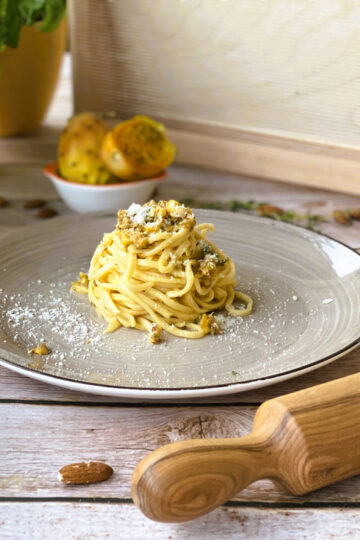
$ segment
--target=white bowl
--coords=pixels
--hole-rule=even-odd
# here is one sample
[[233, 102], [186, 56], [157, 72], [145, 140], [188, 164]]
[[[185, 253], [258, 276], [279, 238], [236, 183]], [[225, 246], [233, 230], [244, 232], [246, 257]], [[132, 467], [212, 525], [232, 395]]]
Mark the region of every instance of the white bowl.
[[73, 210], [77, 212], [106, 211], [115, 212], [121, 208], [126, 208], [134, 202], [142, 205], [150, 199], [158, 185], [167, 178], [167, 173], [163, 172], [159, 176], [147, 179], [130, 182], [120, 182], [115, 184], [95, 185], [85, 184], [69, 181], [64, 179], [59, 176], [57, 163], [55, 162], [46, 166], [43, 170], [46, 177], [50, 179], [63, 201]]

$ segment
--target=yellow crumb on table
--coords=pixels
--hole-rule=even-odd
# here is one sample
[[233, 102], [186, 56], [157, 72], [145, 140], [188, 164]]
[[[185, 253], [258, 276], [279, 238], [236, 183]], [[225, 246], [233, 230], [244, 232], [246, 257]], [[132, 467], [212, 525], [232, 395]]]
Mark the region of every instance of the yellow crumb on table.
[[50, 352], [50, 350], [44, 342], [40, 342], [35, 348], [30, 350], [29, 353], [30, 354], [44, 355], [48, 355]]
[[162, 328], [157, 324], [153, 324], [149, 333], [149, 342], [153, 344], [156, 344], [160, 342], [161, 340]]
[[216, 319], [213, 315], [209, 314], [203, 314], [200, 321], [200, 325], [201, 329], [205, 332], [205, 334], [211, 333], [212, 334], [220, 334], [221, 332], [221, 327]]

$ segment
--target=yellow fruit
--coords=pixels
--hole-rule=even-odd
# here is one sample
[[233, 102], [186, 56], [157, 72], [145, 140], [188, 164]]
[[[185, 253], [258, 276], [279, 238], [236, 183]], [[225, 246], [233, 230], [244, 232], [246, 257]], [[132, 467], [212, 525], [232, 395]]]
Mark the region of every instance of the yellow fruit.
[[60, 137], [58, 147], [58, 166], [60, 174], [65, 179], [76, 182], [92, 184], [104, 184], [111, 181], [112, 177], [111, 173], [104, 164], [100, 156], [100, 152], [102, 144], [108, 130], [106, 123], [97, 115], [93, 113], [81, 113], [70, 119], [66, 127]]
[[112, 131], [108, 132], [103, 142], [101, 154], [103, 161], [114, 175], [124, 180], [133, 180], [152, 177], [157, 175], [170, 165], [175, 156], [176, 150], [175, 146], [167, 139], [164, 126], [145, 116], [135, 116], [135, 117], [117, 125]]

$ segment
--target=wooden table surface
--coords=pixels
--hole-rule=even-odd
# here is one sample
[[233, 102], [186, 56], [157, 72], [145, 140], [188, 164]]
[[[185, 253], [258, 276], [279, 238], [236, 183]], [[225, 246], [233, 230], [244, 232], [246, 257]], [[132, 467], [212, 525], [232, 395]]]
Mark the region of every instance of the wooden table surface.
[[[249, 432], [257, 406], [267, 399], [357, 372], [360, 367], [360, 349], [322, 368], [289, 381], [262, 389], [223, 397], [162, 403], [144, 402], [124, 402], [119, 399], [76, 393], [34, 381], [0, 367], [0, 539], [24, 539], [46, 538], [211, 539], [227, 538], [270, 539], [360, 538], [360, 476], [301, 497], [290, 496], [267, 480], [257, 482], [211, 514], [192, 522], [183, 524], [163, 524], [152, 522], [143, 516], [131, 502], [130, 481], [133, 469], [139, 460], [150, 451], [166, 443], [191, 438], [226, 437], [241, 436]], [[199, 201], [239, 199], [266, 201], [287, 209], [308, 210], [329, 215], [334, 209], [360, 208], [360, 198], [312, 189], [180, 166], [173, 166], [168, 180], [158, 192], [158, 198], [192, 198]], [[14, 141], [0, 141], [0, 196], [6, 197], [11, 203], [9, 207], [0, 208], [0, 240], [11, 231], [38, 221], [35, 210], [23, 210], [23, 200], [42, 197], [61, 215], [71, 214], [42, 175], [33, 153], [39, 147], [39, 161], [51, 151], [55, 152], [53, 141], [46, 136], [50, 133], [57, 134], [57, 127], [51, 129], [54, 112], [46, 127], [30, 138], [21, 138]], [[89, 486], [65, 487], [57, 481], [57, 470], [68, 462], [102, 460], [114, 468], [115, 473], [109, 481]], [[349, 227], [330, 222], [321, 224], [322, 231], [356, 248], [360, 248], [360, 221]], [[66, 85], [65, 92], [58, 94], [56, 104], [64, 104], [56, 118], [64, 118], [70, 109], [68, 96], [69, 90]], [[9, 153], [13, 155], [23, 150], [23, 156], [29, 155], [29, 166], [23, 158], [1, 166], [1, 157]]]

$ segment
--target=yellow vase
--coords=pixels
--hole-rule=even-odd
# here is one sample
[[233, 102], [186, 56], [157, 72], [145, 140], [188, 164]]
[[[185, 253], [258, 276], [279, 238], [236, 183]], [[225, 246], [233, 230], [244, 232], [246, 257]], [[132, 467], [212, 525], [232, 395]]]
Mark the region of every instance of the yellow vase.
[[23, 27], [17, 49], [6, 48], [0, 55], [0, 137], [24, 134], [35, 130], [41, 123], [50, 103], [56, 84], [62, 57], [66, 44], [66, 21], [62, 20], [57, 29], [52, 32], [43, 32], [38, 30], [39, 24]]

